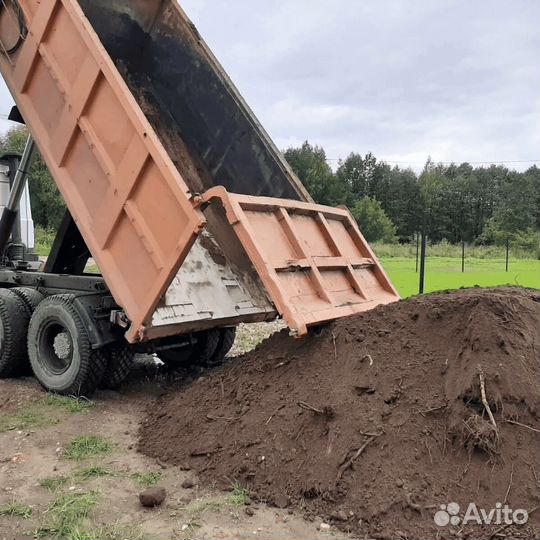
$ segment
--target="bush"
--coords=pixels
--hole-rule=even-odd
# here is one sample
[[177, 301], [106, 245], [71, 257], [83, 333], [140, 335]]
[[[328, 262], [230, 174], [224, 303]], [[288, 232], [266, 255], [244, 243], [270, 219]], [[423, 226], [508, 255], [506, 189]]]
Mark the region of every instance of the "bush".
[[[380, 242], [375, 242], [370, 245], [378, 257], [387, 258], [397, 257], [416, 258], [416, 243], [412, 242], [407, 244], [388, 244]], [[465, 254], [466, 258], [484, 259], [501, 259], [505, 258], [505, 246], [489, 245], [471, 245], [467, 244], [465, 248]], [[451, 244], [447, 242], [432, 244], [428, 244], [427, 249], [427, 257], [436, 257], [461, 258], [461, 244]], [[537, 245], [534, 249], [524, 249], [522, 245], [510, 243], [510, 257], [514, 259], [536, 259], [540, 258], [539, 249]]]
[[358, 224], [361, 231], [368, 242], [379, 241], [390, 244], [397, 243], [396, 227], [384, 211], [380, 203], [376, 200], [369, 197], [365, 197], [357, 202], [351, 211]]
[[56, 232], [51, 230], [45, 229], [39, 225], [35, 227], [35, 250], [38, 255], [44, 257], [48, 256], [51, 250], [56, 234]]

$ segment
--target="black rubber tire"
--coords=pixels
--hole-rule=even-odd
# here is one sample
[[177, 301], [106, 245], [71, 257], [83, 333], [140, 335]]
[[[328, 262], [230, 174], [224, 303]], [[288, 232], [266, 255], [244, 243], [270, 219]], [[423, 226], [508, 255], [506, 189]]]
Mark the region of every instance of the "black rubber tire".
[[[91, 397], [102, 379], [107, 366], [107, 358], [102, 350], [92, 350], [87, 331], [73, 301], [74, 295], [65, 294], [48, 297], [39, 304], [31, 318], [28, 333], [28, 352], [35, 377], [46, 390], [63, 395]], [[62, 335], [68, 340], [69, 359], [63, 358], [56, 350], [56, 339]]]
[[39, 304], [45, 297], [43, 294], [35, 289], [28, 287], [18, 287], [10, 290], [21, 298], [27, 307], [31, 316]]
[[133, 367], [135, 355], [133, 351], [126, 342], [114, 344], [106, 348], [107, 360], [107, 366], [100, 384], [100, 388], [114, 390], [120, 386], [128, 376]]
[[230, 351], [234, 343], [236, 336], [236, 327], [227, 327], [219, 330], [220, 334], [220, 338], [217, 347], [209, 361], [207, 361], [207, 367], [215, 367], [223, 364], [229, 351]]
[[221, 335], [219, 329], [205, 330], [197, 343], [201, 346], [195, 348], [191, 358], [191, 364], [207, 367], [218, 347]]
[[0, 289], [0, 378], [6, 378], [20, 376], [24, 371], [28, 364], [28, 358], [26, 344], [26, 338], [30, 318], [30, 314], [23, 300], [16, 294], [10, 290], [6, 289]]
[[[10, 291], [16, 294], [24, 303], [27, 309], [29, 317], [30, 318], [38, 305], [45, 297], [43, 294], [35, 289], [28, 287], [19, 287], [10, 289]], [[26, 359], [16, 373], [17, 376], [31, 376], [33, 373], [28, 357], [26, 350]], [[27, 349], [27, 340], [25, 335], [25, 349]]]
[[214, 329], [199, 332], [195, 335], [197, 342], [191, 347], [184, 347], [177, 349], [170, 349], [157, 353], [161, 360], [169, 367], [185, 367], [190, 365], [207, 366], [217, 349], [221, 335], [219, 330]]

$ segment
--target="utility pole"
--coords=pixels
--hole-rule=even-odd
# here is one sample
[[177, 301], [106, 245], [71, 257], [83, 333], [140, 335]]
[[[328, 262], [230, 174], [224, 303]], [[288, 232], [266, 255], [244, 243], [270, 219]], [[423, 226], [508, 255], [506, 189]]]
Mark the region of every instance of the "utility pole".
[[420, 238], [420, 234], [418, 231], [416, 234], [416, 273], [418, 273], [419, 269], [419, 248]]
[[419, 294], [423, 294], [425, 286], [425, 271], [426, 249], [426, 239], [425, 224], [422, 228], [421, 241], [420, 265], [420, 275], [419, 290]]

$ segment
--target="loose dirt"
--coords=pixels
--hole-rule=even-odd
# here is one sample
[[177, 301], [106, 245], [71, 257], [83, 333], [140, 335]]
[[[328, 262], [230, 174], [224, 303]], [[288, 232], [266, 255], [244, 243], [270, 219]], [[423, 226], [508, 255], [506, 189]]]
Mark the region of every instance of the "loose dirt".
[[[382, 538], [440, 538], [457, 537], [494, 538], [501, 535], [539, 536], [538, 457], [540, 449], [539, 414], [539, 293], [529, 290], [506, 287], [491, 290], [473, 289], [414, 298], [336, 322], [304, 340], [294, 340], [284, 331], [273, 336], [252, 352], [160, 398], [149, 406], [140, 434], [139, 449], [146, 455], [196, 471], [204, 484], [228, 488], [235, 482], [248, 488], [254, 498], [277, 506], [300, 509], [308, 516], [320, 516], [329, 523], [356, 536]], [[496, 515], [490, 525], [462, 524], [465, 511], [470, 502], [489, 512], [498, 503], [531, 512], [528, 523], [522, 526], [496, 524]], [[460, 511], [451, 524], [440, 527], [434, 521], [434, 513], [456, 509], [456, 502]]]

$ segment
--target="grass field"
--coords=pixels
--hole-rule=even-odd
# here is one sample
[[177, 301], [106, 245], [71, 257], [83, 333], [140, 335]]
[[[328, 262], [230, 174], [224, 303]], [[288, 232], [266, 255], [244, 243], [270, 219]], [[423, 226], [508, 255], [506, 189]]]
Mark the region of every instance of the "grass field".
[[[540, 264], [539, 260], [516, 259], [510, 260], [509, 272], [505, 272], [505, 259], [485, 259], [471, 258], [465, 260], [465, 273], [461, 273], [461, 259], [448, 257], [427, 257], [426, 263], [425, 292], [476, 286], [489, 287], [508, 284], [534, 288], [540, 288]], [[415, 259], [408, 257], [387, 257], [383, 256], [379, 259], [403, 298], [418, 294], [419, 280], [419, 275], [415, 270]]]

